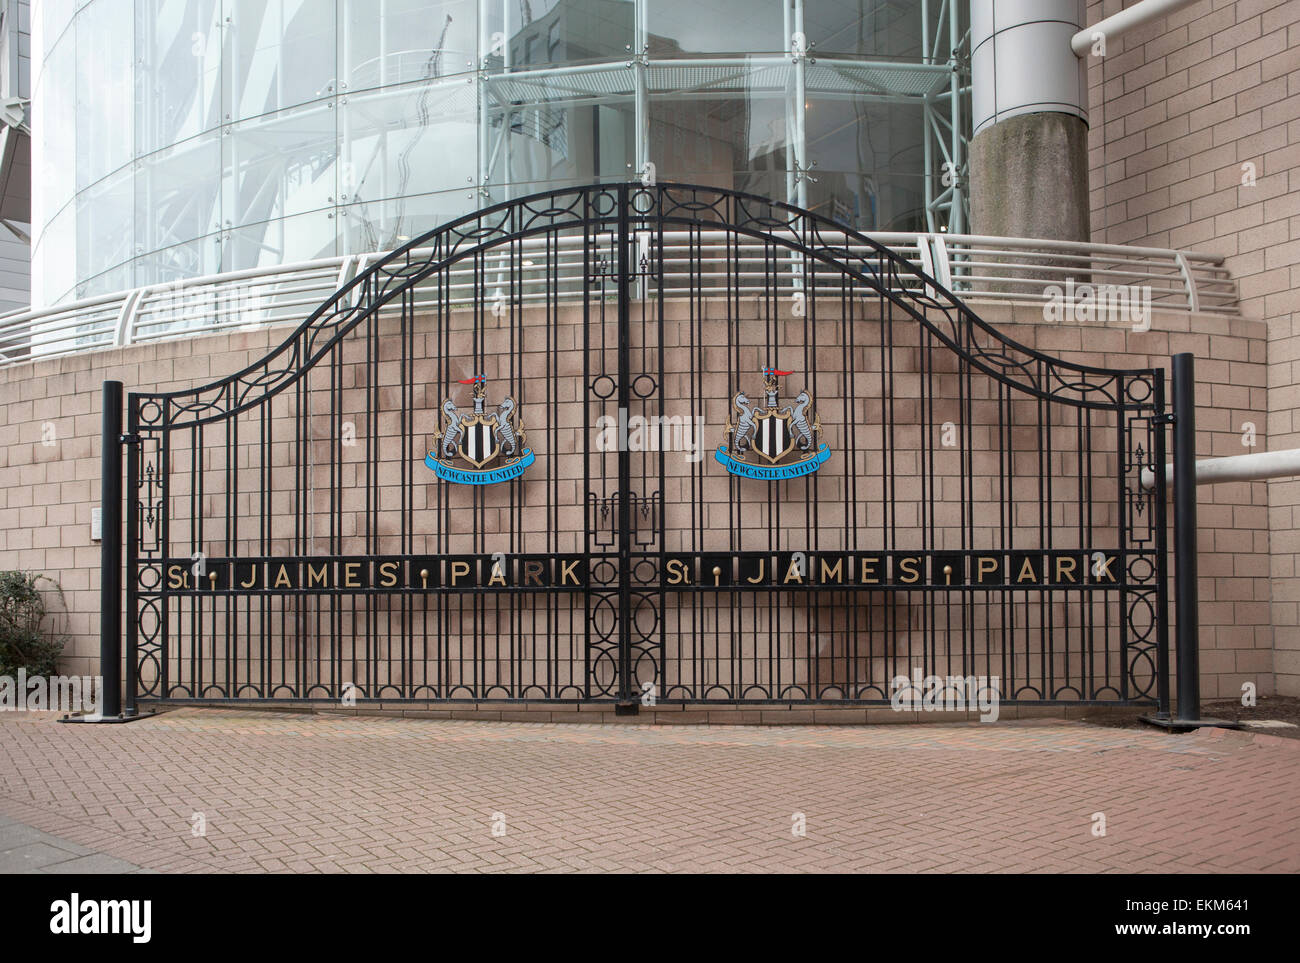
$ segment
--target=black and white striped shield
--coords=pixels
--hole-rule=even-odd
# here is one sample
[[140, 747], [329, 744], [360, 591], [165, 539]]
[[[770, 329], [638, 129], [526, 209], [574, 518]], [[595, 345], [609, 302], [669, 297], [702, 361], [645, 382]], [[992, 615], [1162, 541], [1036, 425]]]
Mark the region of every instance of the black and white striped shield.
[[756, 431], [753, 445], [756, 451], [770, 462], [776, 463], [792, 450], [794, 439], [790, 427], [790, 417], [789, 413], [769, 412], [755, 416]]
[[476, 468], [481, 468], [493, 459], [498, 453], [498, 445], [495, 438], [496, 418], [487, 419], [477, 416], [463, 423], [464, 433], [461, 439], [459, 450], [462, 457]]

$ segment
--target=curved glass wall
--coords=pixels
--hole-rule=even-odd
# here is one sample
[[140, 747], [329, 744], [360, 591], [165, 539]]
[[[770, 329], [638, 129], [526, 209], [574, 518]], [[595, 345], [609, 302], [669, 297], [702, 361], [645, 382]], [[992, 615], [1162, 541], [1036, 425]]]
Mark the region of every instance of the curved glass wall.
[[47, 0], [35, 13], [33, 297], [45, 304], [182, 278], [390, 248], [440, 223], [491, 202], [566, 184], [645, 177], [737, 188], [799, 203], [864, 230], [961, 230], [967, 88], [960, 82], [967, 4], [958, 0], [88, 0]]

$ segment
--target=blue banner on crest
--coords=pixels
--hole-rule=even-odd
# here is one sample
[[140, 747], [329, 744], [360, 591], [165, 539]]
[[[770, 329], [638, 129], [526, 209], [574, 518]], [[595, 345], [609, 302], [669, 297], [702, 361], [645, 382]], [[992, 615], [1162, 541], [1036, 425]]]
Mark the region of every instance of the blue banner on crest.
[[535, 460], [534, 453], [529, 449], [525, 449], [518, 459], [501, 468], [482, 471], [462, 470], [448, 465], [440, 460], [431, 452], [426, 455], [425, 464], [440, 478], [451, 483], [475, 485], [488, 485], [520, 478], [524, 472]]
[[787, 464], [762, 466], [736, 460], [728, 454], [726, 445], [719, 446], [715, 453], [715, 460], [721, 464], [733, 475], [760, 480], [778, 480], [806, 476], [816, 471], [831, 455], [827, 444], [822, 444], [816, 452], [796, 462]]

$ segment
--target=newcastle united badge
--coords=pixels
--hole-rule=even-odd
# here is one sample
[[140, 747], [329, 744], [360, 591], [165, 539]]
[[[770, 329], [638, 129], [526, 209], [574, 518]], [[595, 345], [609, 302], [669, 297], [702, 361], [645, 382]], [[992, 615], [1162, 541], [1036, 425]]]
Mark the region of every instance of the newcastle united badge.
[[762, 480], [778, 480], [808, 475], [817, 470], [830, 456], [827, 444], [817, 444], [822, 429], [809, 392], [801, 391], [790, 405], [779, 408], [780, 378], [794, 373], [763, 367], [765, 403], [756, 407], [742, 391], [734, 396], [726, 428], [725, 442], [716, 449], [715, 459], [733, 475]]
[[461, 484], [484, 485], [519, 478], [535, 459], [534, 453], [525, 447], [525, 432], [514, 400], [508, 397], [494, 410], [486, 410], [486, 376], [479, 376], [458, 382], [473, 386], [473, 412], [458, 408], [449, 397], [442, 406], [442, 423], [435, 437], [435, 447], [425, 458], [425, 465], [445, 481]]

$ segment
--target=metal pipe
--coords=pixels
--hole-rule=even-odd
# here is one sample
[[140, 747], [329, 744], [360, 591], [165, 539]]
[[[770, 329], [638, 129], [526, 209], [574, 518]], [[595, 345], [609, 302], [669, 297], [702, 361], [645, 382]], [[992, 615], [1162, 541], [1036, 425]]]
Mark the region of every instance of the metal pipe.
[[[1196, 461], [1194, 479], [1196, 485], [1259, 480], [1282, 477], [1300, 476], [1300, 448], [1257, 453]], [[1155, 473], [1149, 469], [1143, 469], [1141, 479], [1142, 488], [1150, 490], [1155, 485]], [[1167, 464], [1165, 468], [1166, 481], [1171, 484], [1175, 482], [1175, 464]]]
[[1139, 0], [1141, 1], [1074, 34], [1071, 40], [1071, 49], [1076, 56], [1081, 58], [1087, 56], [1098, 34], [1110, 39], [1191, 5], [1197, 0]]
[[1173, 385], [1174, 548], [1175, 563], [1177, 682], [1176, 722], [1194, 721], [1200, 719], [1199, 673], [1199, 633], [1197, 567], [1197, 512], [1195, 442], [1194, 356], [1190, 353], [1179, 353], [1172, 358]]
[[100, 668], [102, 687], [99, 716], [116, 717], [121, 716], [121, 587], [122, 549], [121, 536], [122, 514], [122, 446], [123, 386], [121, 381], [103, 381], [101, 504]]
[[803, 0], [794, 0], [794, 29], [799, 38], [798, 42], [799, 48], [795, 64], [795, 134], [797, 163], [796, 178], [796, 205], [807, 210], [807, 181], [811, 164], [808, 156], [806, 130], [807, 95], [806, 86], [806, 64], [809, 48], [804, 27], [804, 15]]
[[966, 228], [965, 197], [966, 190], [962, 178], [964, 163], [963, 148], [965, 141], [963, 133], [961, 75], [958, 69], [957, 58], [961, 40], [956, 0], [950, 0], [947, 13], [948, 17], [950, 52], [949, 65], [953, 72], [950, 83], [950, 124], [952, 176], [953, 181], [947, 230], [951, 232], [960, 232]]

